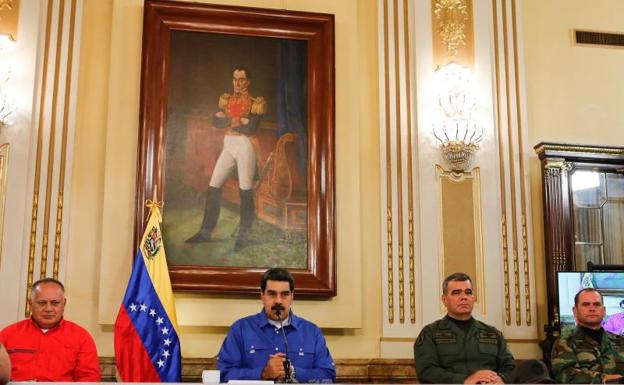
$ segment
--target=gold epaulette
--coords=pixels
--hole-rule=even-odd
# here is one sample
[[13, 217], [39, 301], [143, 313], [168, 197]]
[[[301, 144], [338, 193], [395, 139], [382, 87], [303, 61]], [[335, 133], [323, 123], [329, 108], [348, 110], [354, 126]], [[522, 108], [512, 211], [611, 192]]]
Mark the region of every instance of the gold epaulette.
[[227, 108], [228, 102], [231, 96], [231, 95], [227, 93], [223, 93], [220, 97], [219, 99], [218, 108], [222, 110], [224, 110]]
[[262, 97], [255, 97], [257, 98], [253, 98], [253, 100], [250, 113], [258, 115], [263, 115], [266, 111], [266, 100]]

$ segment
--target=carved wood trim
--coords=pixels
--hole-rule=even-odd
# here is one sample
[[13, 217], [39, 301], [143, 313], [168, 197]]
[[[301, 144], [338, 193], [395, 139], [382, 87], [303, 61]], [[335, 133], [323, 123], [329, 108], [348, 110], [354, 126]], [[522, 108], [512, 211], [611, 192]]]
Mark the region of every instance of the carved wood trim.
[[557, 272], [568, 270], [572, 267], [571, 245], [568, 239], [568, 229], [570, 220], [569, 209], [569, 199], [567, 185], [568, 170], [563, 161], [558, 168], [549, 158], [542, 161], [543, 169], [543, 201], [545, 244], [545, 259], [552, 263], [546, 263], [549, 321], [551, 325], [558, 317], [558, 303], [556, 283]]

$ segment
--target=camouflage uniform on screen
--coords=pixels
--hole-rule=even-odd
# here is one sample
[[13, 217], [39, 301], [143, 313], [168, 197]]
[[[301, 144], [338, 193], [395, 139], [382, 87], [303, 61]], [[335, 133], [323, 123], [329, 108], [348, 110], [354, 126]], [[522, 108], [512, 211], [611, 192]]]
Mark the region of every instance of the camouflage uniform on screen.
[[578, 326], [563, 332], [560, 338], [555, 342], [552, 352], [552, 370], [557, 383], [602, 383], [602, 375], [607, 374], [624, 374], [624, 339], [605, 330], [600, 344], [584, 333], [582, 329]]
[[493, 370], [507, 383], [511, 381], [515, 366], [514, 358], [508, 349], [503, 336], [497, 329], [474, 319], [465, 334], [455, 323], [447, 316], [427, 326], [421, 331], [414, 345], [414, 353], [416, 370], [420, 383], [463, 383], [466, 377], [479, 370]]

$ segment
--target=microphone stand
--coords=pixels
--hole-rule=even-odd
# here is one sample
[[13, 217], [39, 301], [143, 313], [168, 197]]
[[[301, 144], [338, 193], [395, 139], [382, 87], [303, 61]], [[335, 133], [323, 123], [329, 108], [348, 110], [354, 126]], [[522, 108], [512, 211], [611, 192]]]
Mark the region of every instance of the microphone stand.
[[291, 363], [289, 359], [288, 352], [289, 351], [288, 346], [287, 338], [285, 333], [282, 316], [279, 308], [275, 312], [278, 319], [280, 323], [280, 329], [283, 337], [285, 348], [285, 359], [283, 363], [285, 373], [285, 377], [282, 383], [298, 383], [292, 371]]

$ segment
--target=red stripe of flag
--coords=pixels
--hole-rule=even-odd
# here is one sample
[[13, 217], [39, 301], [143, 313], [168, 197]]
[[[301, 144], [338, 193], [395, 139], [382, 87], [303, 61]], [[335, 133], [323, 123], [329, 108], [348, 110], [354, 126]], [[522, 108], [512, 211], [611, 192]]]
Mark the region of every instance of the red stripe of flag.
[[144, 346], [142, 341], [122, 304], [119, 311], [115, 324], [115, 329], [114, 338], [117, 366], [123, 382], [162, 382]]

